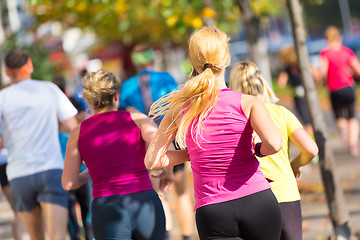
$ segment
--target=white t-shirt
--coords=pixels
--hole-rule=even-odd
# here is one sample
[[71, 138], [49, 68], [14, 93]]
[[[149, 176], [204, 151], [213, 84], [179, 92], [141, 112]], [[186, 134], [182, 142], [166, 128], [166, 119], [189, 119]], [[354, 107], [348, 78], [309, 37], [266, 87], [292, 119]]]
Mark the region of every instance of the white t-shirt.
[[0, 91], [0, 116], [2, 124], [5, 143], [8, 153], [8, 158], [7, 173], [9, 180], [16, 178], [30, 175], [52, 169], [63, 169], [63, 161], [58, 136], [58, 123], [68, 119], [76, 115], [77, 111], [65, 95], [54, 83], [29, 79], [10, 86]]

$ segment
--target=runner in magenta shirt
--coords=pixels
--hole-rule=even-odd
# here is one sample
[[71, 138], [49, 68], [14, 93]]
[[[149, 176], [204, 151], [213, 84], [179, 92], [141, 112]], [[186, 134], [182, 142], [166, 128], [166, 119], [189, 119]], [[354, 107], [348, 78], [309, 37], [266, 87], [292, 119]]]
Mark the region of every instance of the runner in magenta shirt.
[[353, 86], [355, 84], [354, 79], [350, 73], [349, 69], [350, 69], [351, 62], [356, 56], [354, 52], [350, 49], [344, 46], [340, 46], [337, 48], [330, 46], [328, 46], [320, 52], [320, 56], [323, 60], [328, 62], [327, 85], [330, 91], [335, 91], [345, 87]]
[[352, 73], [360, 76], [360, 64], [354, 52], [342, 45], [342, 38], [337, 28], [331, 26], [326, 30], [325, 35], [329, 43], [327, 47], [320, 52], [320, 70], [322, 77], [326, 82], [330, 93], [331, 102], [337, 125], [341, 132], [341, 134], [344, 144], [349, 146], [350, 154], [356, 157], [360, 155], [358, 144], [359, 132], [359, 124], [356, 117], [355, 108], [356, 99], [355, 90], [355, 82], [351, 74]]
[[[65, 190], [75, 189], [86, 183], [90, 176], [92, 183], [93, 190], [92, 215], [92, 222], [95, 239], [128, 239], [165, 240], [165, 217], [161, 202], [157, 194], [154, 190], [144, 163], [146, 146], [154, 136], [157, 129], [156, 125], [145, 115], [135, 110], [129, 112], [118, 111], [120, 83], [113, 74], [99, 69], [99, 71], [88, 75], [83, 86], [83, 96], [94, 112], [93, 116], [83, 121], [71, 134], [69, 138], [66, 152], [62, 183]], [[167, 169], [160, 179], [161, 189], [167, 188], [172, 175], [172, 169]], [[88, 168], [80, 173], [80, 167], [83, 160]]]
[[[214, 239], [279, 240], [281, 229], [281, 219], [279, 206], [268, 182], [259, 168], [259, 163], [254, 155], [263, 156], [277, 152], [281, 149], [281, 135], [261, 100], [255, 97], [232, 91], [226, 88], [225, 79], [225, 69], [230, 63], [230, 57], [228, 45], [229, 38], [223, 32], [216, 28], [209, 28], [205, 27], [193, 33], [189, 41], [189, 50], [190, 60], [194, 68], [193, 76], [185, 84], [181, 89], [174, 91], [165, 97], [155, 102], [150, 111], [155, 116], [165, 114], [158, 131], [151, 142], [145, 157], [145, 164], [150, 169], [172, 166], [190, 160], [194, 178], [194, 188], [197, 230], [201, 240]], [[177, 151], [167, 150], [174, 137], [182, 150]], [[262, 142], [253, 147], [253, 130], [257, 132]]]
[[[187, 131], [186, 143], [191, 161], [191, 166], [193, 171], [195, 195], [195, 209], [207, 205], [231, 200], [253, 194], [263, 190], [269, 189], [270, 185], [260, 170], [260, 164], [254, 155], [254, 151], [252, 145], [253, 130], [249, 120], [242, 109], [241, 100], [243, 94], [227, 89], [222, 89], [220, 93], [213, 113], [209, 114], [203, 124], [203, 128], [197, 133], [197, 128]], [[196, 134], [195, 138], [190, 137]]]

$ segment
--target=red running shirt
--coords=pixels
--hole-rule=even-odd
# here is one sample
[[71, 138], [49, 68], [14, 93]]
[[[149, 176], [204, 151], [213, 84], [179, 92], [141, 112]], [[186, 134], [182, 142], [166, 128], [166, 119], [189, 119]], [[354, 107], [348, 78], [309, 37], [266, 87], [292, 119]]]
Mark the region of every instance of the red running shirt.
[[319, 53], [321, 57], [328, 60], [329, 64], [328, 69], [327, 84], [329, 91], [335, 91], [340, 89], [346, 87], [354, 85], [354, 80], [349, 70], [350, 64], [352, 58], [356, 57], [355, 53], [350, 49], [341, 45], [341, 49], [332, 49], [328, 47], [324, 49]]

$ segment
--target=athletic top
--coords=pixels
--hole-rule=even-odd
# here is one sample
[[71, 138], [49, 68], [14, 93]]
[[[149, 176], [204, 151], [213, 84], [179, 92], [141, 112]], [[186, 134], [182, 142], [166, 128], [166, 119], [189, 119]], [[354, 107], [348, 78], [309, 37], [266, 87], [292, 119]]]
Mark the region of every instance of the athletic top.
[[85, 111], [89, 113], [90, 113], [90, 109], [87, 103], [83, 97], [82, 98], [83, 92], [83, 85], [81, 85], [76, 88], [76, 89], [73, 96], [72, 95], [72, 100], [76, 102], [76, 106], [77, 104], [79, 108], [80, 107], [79, 111]]
[[298, 189], [297, 182], [290, 164], [289, 153], [289, 136], [296, 130], [303, 127], [302, 126], [298, 119], [289, 110], [282, 106], [274, 104], [265, 104], [275, 124], [281, 132], [282, 138], [282, 147], [280, 151], [275, 154], [264, 157], [259, 160], [261, 164], [261, 169], [266, 177], [274, 181], [270, 182], [271, 188], [279, 203], [296, 201], [300, 200], [300, 195]]
[[329, 61], [327, 81], [327, 86], [330, 91], [335, 91], [340, 89], [346, 87], [354, 85], [354, 80], [350, 73], [349, 69], [350, 65], [350, 62], [352, 58], [356, 57], [355, 53], [350, 49], [342, 45], [341, 48], [337, 50], [327, 47], [320, 52], [320, 56], [328, 60]]
[[195, 203], [195, 209], [206, 205], [223, 202], [239, 198], [270, 188], [270, 186], [260, 169], [260, 165], [254, 154], [252, 143], [253, 130], [248, 119], [242, 109], [241, 104], [241, 93], [227, 89], [223, 89], [220, 93], [214, 111], [209, 114], [205, 119], [199, 135], [196, 135], [196, 128], [193, 130], [189, 129], [186, 136], [186, 143], [190, 157], [191, 166], [193, 171]]
[[12, 85], [0, 91], [0, 115], [2, 124], [5, 143], [8, 151], [8, 158], [7, 173], [9, 180], [16, 178], [30, 175], [52, 169], [63, 169], [63, 163], [58, 136], [59, 123], [68, 119], [76, 115], [77, 111], [66, 96], [55, 84], [45, 81], [32, 80], [28, 79]]
[[132, 119], [129, 112], [121, 111], [113, 111], [111, 112], [99, 113], [85, 120], [81, 123], [78, 141], [78, 146], [83, 160], [88, 168], [92, 183], [94, 199], [101, 197], [125, 194], [153, 189], [149, 176], [144, 163], [144, 159], [146, 151], [146, 147], [139, 128]]
[[177, 84], [173, 77], [169, 73], [165, 72], [157, 72], [151, 69], [146, 69], [141, 71], [140, 71], [135, 75], [123, 82], [121, 86], [120, 103], [120, 108], [125, 108], [131, 106], [135, 108], [144, 114], [148, 114], [149, 108], [153, 102], [157, 101], [160, 98], [177, 88]]

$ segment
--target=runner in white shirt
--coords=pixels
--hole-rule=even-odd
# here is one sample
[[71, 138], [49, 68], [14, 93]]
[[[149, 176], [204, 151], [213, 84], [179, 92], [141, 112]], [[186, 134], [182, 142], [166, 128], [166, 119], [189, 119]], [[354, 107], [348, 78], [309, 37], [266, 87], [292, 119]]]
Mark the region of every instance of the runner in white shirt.
[[[77, 124], [75, 117], [77, 111], [63, 93], [53, 83], [30, 79], [33, 68], [31, 60], [27, 53], [21, 50], [12, 50], [5, 58], [5, 68], [7, 75], [11, 78], [12, 85], [0, 91], [0, 115], [5, 143], [8, 151], [8, 161], [7, 172], [15, 203], [15, 207], [19, 214], [32, 239], [45, 239], [43, 222], [45, 222], [47, 232], [49, 239], [66, 239], [68, 211], [67, 213], [68, 196], [61, 186], [61, 175], [63, 167], [63, 162], [58, 137], [59, 126], [62, 132], [70, 132]], [[42, 214], [45, 220], [42, 221]]]

